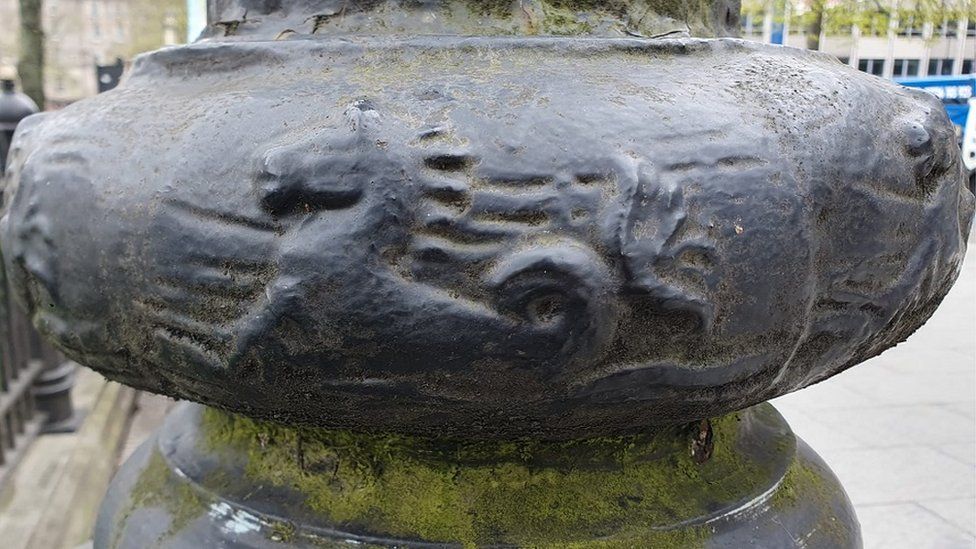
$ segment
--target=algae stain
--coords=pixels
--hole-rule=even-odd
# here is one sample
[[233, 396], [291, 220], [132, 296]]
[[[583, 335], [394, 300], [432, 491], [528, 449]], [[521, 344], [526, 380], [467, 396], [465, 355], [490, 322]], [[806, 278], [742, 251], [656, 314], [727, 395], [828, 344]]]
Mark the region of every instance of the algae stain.
[[[185, 482], [174, 483], [171, 470], [162, 456], [155, 449], [149, 458], [147, 465], [141, 472], [129, 495], [128, 503], [121, 510], [115, 524], [122, 525], [128, 523], [128, 519], [136, 510], [149, 507], [161, 507], [169, 514], [170, 522], [166, 531], [156, 540], [157, 544], [181, 531], [197, 518], [207, 513], [207, 506], [202, 496], [191, 486]], [[115, 533], [109, 547], [118, 547], [123, 529], [119, 528]]]
[[834, 515], [837, 500], [842, 489], [836, 484], [830, 472], [800, 457], [798, 451], [798, 457], [791, 464], [770, 503], [773, 509], [785, 514], [801, 506], [811, 509], [816, 515], [815, 523], [819, 526], [819, 536], [828, 538], [831, 544], [838, 547], [852, 547], [859, 534], [849, 528], [850, 521]]
[[668, 525], [701, 516], [761, 489], [769, 474], [735, 449], [741, 432], [737, 414], [713, 420], [714, 452], [706, 463], [696, 463], [690, 448], [699, 425], [652, 434], [563, 442], [523, 441], [443, 441], [396, 435], [359, 434], [342, 431], [287, 427], [206, 409], [202, 421], [202, 439], [210, 451], [245, 452], [248, 457], [245, 473], [250, 481], [291, 488], [303, 496], [307, 507], [323, 516], [335, 529], [352, 533], [459, 544], [468, 548], [489, 544], [509, 544], [524, 547], [701, 547], [711, 534], [707, 527], [665, 530]]

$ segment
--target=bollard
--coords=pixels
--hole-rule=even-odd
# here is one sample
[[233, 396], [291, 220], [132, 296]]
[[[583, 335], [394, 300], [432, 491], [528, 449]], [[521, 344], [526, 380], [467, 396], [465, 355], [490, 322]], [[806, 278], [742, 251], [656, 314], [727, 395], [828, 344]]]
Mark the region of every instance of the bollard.
[[208, 26], [198, 43], [142, 55], [121, 87], [68, 108], [18, 132], [15, 193], [0, 224], [0, 238], [15, 287], [43, 332], [73, 359], [117, 381], [187, 400], [122, 468], [102, 504], [95, 548], [189, 547], [861, 547], [858, 519], [835, 476], [766, 401], [835, 375], [896, 345], [928, 319], [956, 279], [974, 209], [950, 126], [938, 100], [858, 72], [823, 54], [723, 38], [738, 27], [735, 2], [428, 1], [211, 0]]

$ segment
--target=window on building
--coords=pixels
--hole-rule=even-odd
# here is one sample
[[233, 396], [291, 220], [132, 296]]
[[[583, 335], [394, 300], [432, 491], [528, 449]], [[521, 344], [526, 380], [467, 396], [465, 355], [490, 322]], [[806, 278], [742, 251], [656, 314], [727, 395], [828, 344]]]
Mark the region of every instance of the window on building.
[[908, 77], [917, 76], [919, 71], [919, 60], [915, 59], [895, 59], [893, 67], [893, 77], [897, 78], [902, 77]]
[[848, 65], [850, 60], [849, 57], [841, 57], [837, 59], [843, 64], [846, 65]]
[[902, 59], [895, 59], [893, 69], [893, 76], [896, 77], [904, 76], [904, 72], [906, 63], [906, 60]]
[[884, 59], [859, 59], [858, 69], [864, 72], [878, 76], [882, 76], [884, 73]]
[[914, 16], [909, 16], [908, 19], [901, 23], [898, 28], [897, 34], [901, 36], [912, 37], [919, 37], [923, 36], [923, 24], [916, 22]]
[[954, 60], [950, 58], [934, 58], [929, 60], [928, 73], [926, 73], [930, 76], [951, 75], [953, 71]]
[[906, 65], [906, 72], [905, 76], [918, 76], [920, 71], [920, 60], [916, 59], [910, 59]]
[[958, 24], [956, 21], [945, 21], [942, 27], [941, 32], [942, 36], [949, 38], [955, 38], [957, 34]]
[[961, 73], [966, 74], [973, 74], [976, 70], [974, 70], [974, 60], [968, 59], [963, 61]]

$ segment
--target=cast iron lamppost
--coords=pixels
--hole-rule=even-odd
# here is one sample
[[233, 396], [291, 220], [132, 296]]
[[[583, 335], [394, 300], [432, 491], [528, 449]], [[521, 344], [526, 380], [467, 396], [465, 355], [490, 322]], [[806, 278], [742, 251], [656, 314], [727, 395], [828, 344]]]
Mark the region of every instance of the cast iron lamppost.
[[734, 34], [738, 9], [734, 2], [439, 1], [214, 0], [202, 41], [142, 56], [121, 88], [28, 123], [20, 132], [1, 235], [9, 270], [35, 323], [69, 355], [123, 383], [201, 403], [183, 405], [118, 474], [104, 502], [95, 547], [602, 547], [859, 547], [859, 530], [850, 504], [833, 475], [765, 401], [836, 374], [904, 340], [931, 315], [957, 276], [973, 211], [950, 126], [938, 100], [857, 72], [824, 55], [733, 40], [685, 38]]
[[4, 75], [0, 80], [0, 175], [5, 169], [7, 156], [17, 124], [25, 118], [38, 112], [38, 106], [27, 95], [16, 92], [15, 80]]

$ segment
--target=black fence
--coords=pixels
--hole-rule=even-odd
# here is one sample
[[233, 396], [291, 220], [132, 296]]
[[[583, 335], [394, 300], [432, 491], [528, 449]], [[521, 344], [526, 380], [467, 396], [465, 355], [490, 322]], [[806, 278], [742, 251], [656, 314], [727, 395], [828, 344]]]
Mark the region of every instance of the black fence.
[[[52, 363], [45, 364], [45, 359], [56, 361], [55, 357], [36, 356], [34, 350], [41, 346], [27, 318], [8, 300], [9, 292], [4, 291], [0, 298], [0, 344], [2, 348], [0, 352], [0, 488], [4, 484], [6, 477], [22, 456], [29, 444], [40, 432], [46, 420], [45, 414], [38, 411], [32, 388], [43, 370]], [[2, 281], [2, 289], [6, 290], [6, 277]]]

